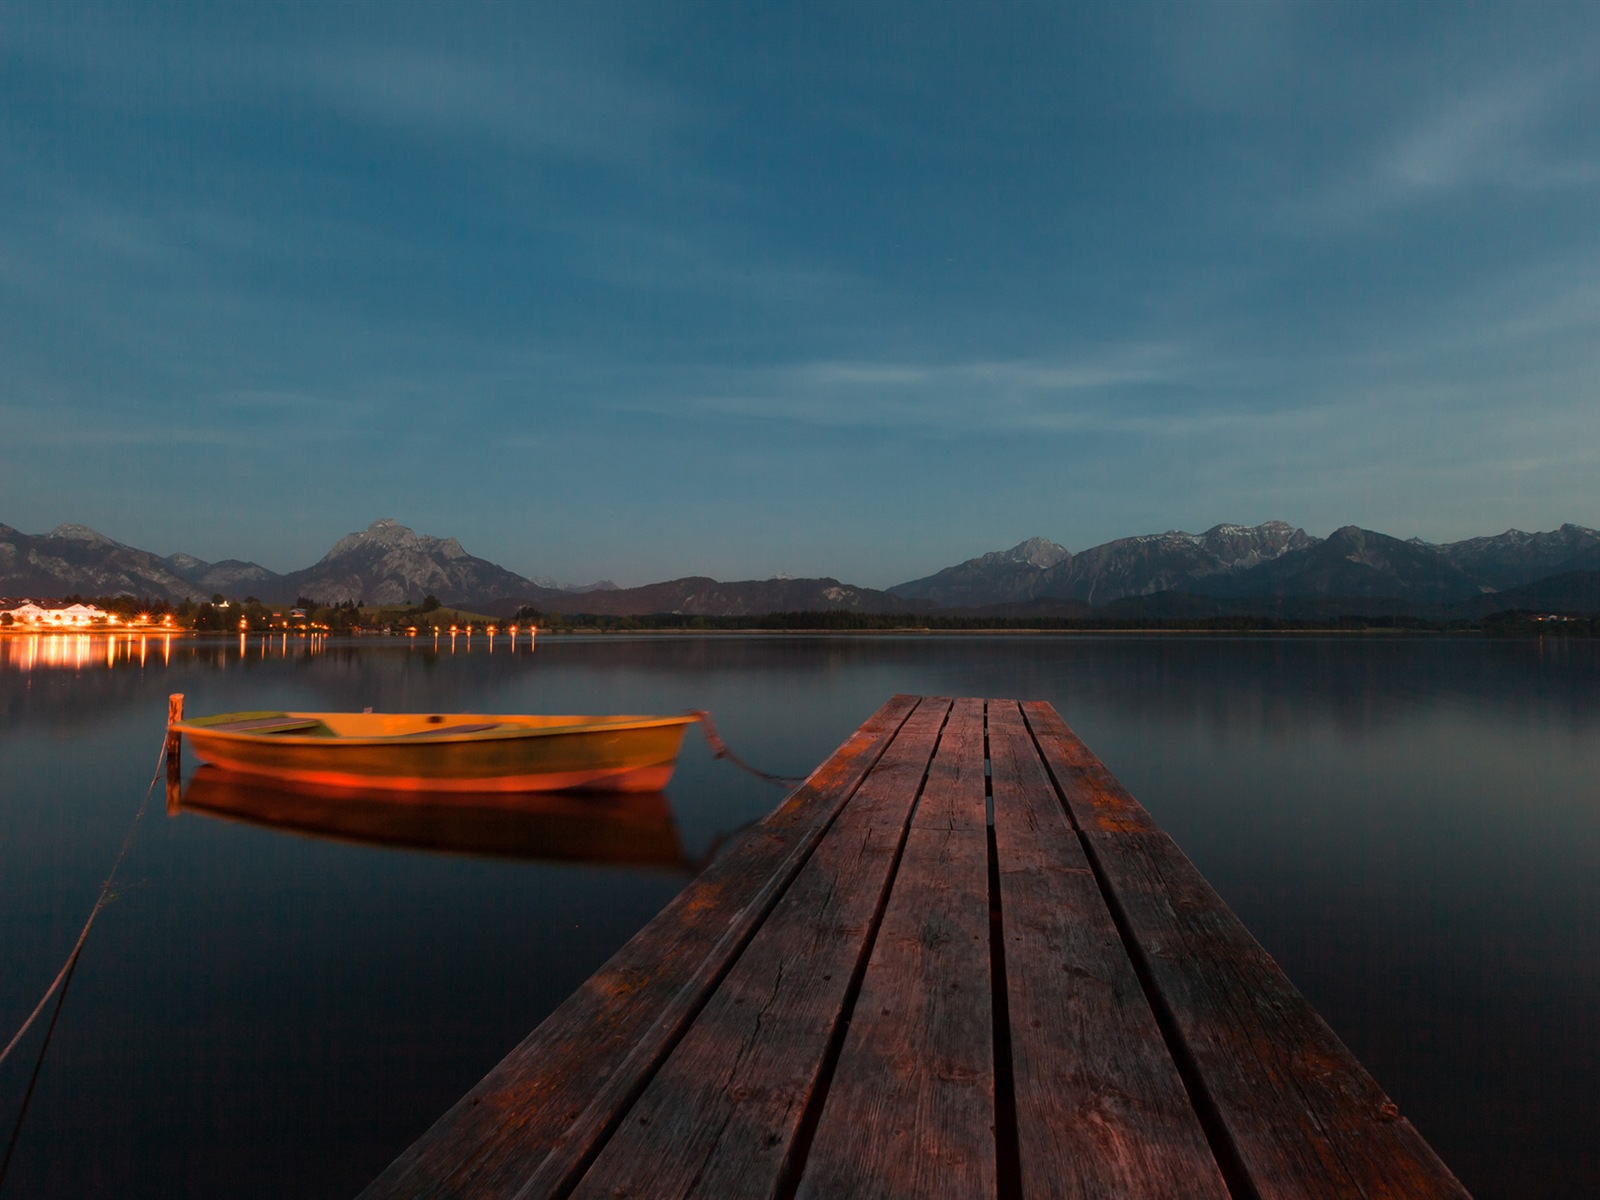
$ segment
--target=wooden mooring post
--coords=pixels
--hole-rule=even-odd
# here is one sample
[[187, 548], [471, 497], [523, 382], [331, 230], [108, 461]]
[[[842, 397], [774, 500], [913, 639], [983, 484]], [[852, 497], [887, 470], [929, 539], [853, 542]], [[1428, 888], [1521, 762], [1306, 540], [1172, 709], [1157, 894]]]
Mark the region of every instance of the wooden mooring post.
[[183, 720], [184, 708], [184, 694], [169, 694], [167, 734], [164, 753], [165, 773], [165, 792], [167, 815], [174, 816], [181, 810], [181, 752], [182, 734], [174, 727]]
[[769, 816], [742, 836], [361, 1194], [363, 1198], [772, 1197], [1156, 1197], [1179, 1198], [1466, 1197], [1464, 1188], [1168, 837], [1046, 703], [894, 696]]

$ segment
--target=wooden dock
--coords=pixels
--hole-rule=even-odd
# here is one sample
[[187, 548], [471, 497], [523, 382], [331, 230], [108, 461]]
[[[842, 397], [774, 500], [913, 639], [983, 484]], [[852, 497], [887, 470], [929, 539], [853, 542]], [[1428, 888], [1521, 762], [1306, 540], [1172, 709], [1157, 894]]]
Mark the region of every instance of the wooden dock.
[[1180, 851], [1046, 703], [895, 696], [775, 811], [741, 838], [361, 1194], [381, 1198], [710, 1197], [1257, 1197], [1466, 1197], [1466, 1191]]

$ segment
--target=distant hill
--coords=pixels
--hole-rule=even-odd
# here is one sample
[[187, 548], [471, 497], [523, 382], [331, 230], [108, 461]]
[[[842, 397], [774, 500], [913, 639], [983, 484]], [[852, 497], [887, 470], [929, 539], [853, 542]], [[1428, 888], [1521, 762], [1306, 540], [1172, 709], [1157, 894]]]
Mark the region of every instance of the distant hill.
[[[1098, 614], [1129, 619], [1201, 619], [1214, 616], [1258, 615], [1300, 619], [1359, 614], [1422, 617], [1498, 610], [1497, 591], [1526, 585], [1550, 575], [1600, 570], [1600, 532], [1570, 523], [1546, 534], [1517, 531], [1442, 545], [1402, 539], [1348, 525], [1322, 540], [1276, 520], [1255, 526], [1219, 525], [1199, 535], [1178, 531], [1120, 539], [1073, 554], [1039, 537], [1006, 551], [994, 552], [890, 589], [899, 596], [922, 598], [967, 612], [1015, 612], [1019, 605], [1051, 599], [1091, 603]], [[1040, 561], [1032, 551], [1047, 546], [1050, 561]]]
[[255, 596], [270, 603], [289, 603], [301, 595], [326, 603], [408, 604], [433, 595], [449, 606], [508, 616], [525, 607], [571, 615], [623, 616], [661, 614], [756, 617], [771, 612], [919, 613], [1012, 618], [1204, 619], [1222, 616], [1475, 618], [1506, 610], [1599, 613], [1600, 532], [1570, 523], [1544, 534], [1516, 531], [1435, 546], [1346, 525], [1323, 540], [1278, 520], [1252, 526], [1222, 524], [1197, 535], [1179, 531], [1122, 538], [1076, 553], [1039, 536], [880, 592], [829, 578], [720, 581], [697, 575], [625, 589], [605, 580], [582, 588], [555, 588], [468, 553], [455, 538], [424, 535], [386, 518], [339, 540], [315, 565], [283, 575], [239, 558], [209, 562], [181, 552], [163, 557], [116, 541], [82, 525], [63, 525], [44, 535], [29, 535], [0, 524], [0, 595], [40, 597], [122, 594], [171, 600]]
[[1099, 611], [1083, 601], [1046, 597], [1009, 603], [933, 610], [941, 615], [987, 619], [1000, 618], [1011, 620], [1031, 619], [1090, 619], [1099, 615]]
[[176, 575], [197, 587], [200, 592], [207, 596], [220, 592], [231, 597], [252, 594], [259, 596], [275, 596], [281, 589], [281, 576], [255, 563], [234, 559], [213, 563], [206, 562], [191, 555], [179, 553], [169, 556], [163, 560]]
[[945, 569], [929, 577], [896, 585], [888, 590], [904, 600], [923, 601], [947, 607], [984, 606], [1028, 601], [1037, 597], [1050, 568], [1071, 556], [1064, 548], [1043, 538], [1033, 537], [1005, 551], [991, 552]]
[[1591, 571], [1600, 570], [1600, 544], [1596, 544], [1582, 551], [1558, 565], [1551, 574], [1565, 574], [1577, 571]]
[[1290, 552], [1245, 570], [1197, 582], [1193, 590], [1202, 594], [1227, 597], [1320, 597], [1404, 599], [1424, 604], [1447, 604], [1481, 594], [1486, 588], [1431, 547], [1346, 525], [1325, 540]]
[[1590, 570], [1600, 566], [1600, 531], [1573, 524], [1564, 524], [1554, 531], [1531, 534], [1513, 529], [1492, 537], [1482, 537], [1431, 547], [1448, 561], [1479, 582], [1496, 590], [1514, 588], [1554, 574], [1585, 568], [1577, 560], [1588, 561]]
[[1218, 525], [1199, 535], [1176, 531], [1120, 539], [1073, 554], [1055, 543], [1036, 537], [1007, 551], [989, 553], [924, 578], [893, 586], [889, 591], [906, 599], [923, 599], [947, 606], [978, 607], [1021, 602], [1046, 597], [1101, 605], [1129, 595], [1143, 595], [1185, 587], [1201, 579], [1244, 571], [1315, 543], [1317, 539], [1283, 522], [1273, 521], [1256, 526]]
[[1178, 531], [1120, 539], [1087, 550], [1052, 568], [1043, 593], [1102, 605], [1126, 596], [1146, 595], [1246, 572], [1295, 552], [1315, 546], [1319, 540], [1284, 522], [1270, 521], [1257, 526], [1217, 525], [1199, 535]]
[[603, 591], [618, 590], [618, 585], [608, 579], [604, 579], [591, 584], [579, 585], [561, 583], [547, 577], [537, 577], [531, 580], [536, 586], [547, 590], [574, 593], [585, 593], [595, 591]]
[[1521, 587], [1482, 596], [1462, 607], [1467, 616], [1480, 617], [1503, 611], [1528, 611], [1565, 614], [1600, 615], [1600, 569], [1568, 572], [1542, 579]]
[[[713, 616], [744, 616], [770, 613], [838, 610], [875, 613], [914, 611], [931, 606], [910, 603], [886, 592], [851, 586], [831, 578], [720, 582], [707, 577], [689, 577], [635, 588], [569, 593], [527, 602], [533, 606], [569, 614], [620, 616], [670, 613]], [[510, 616], [518, 605], [501, 600], [485, 610], [498, 615]]]
[[364, 530], [342, 537], [314, 566], [282, 576], [278, 599], [305, 596], [327, 604], [357, 600], [379, 605], [418, 603], [431, 593], [446, 605], [471, 608], [501, 598], [531, 599], [561, 596], [491, 562], [468, 554], [456, 539], [420, 535], [391, 519], [380, 519]]
[[1600, 615], [1600, 570], [1567, 572], [1502, 592], [1483, 592], [1451, 602], [1381, 595], [1291, 594], [1221, 597], [1178, 591], [1121, 599], [1093, 611], [1096, 617], [1133, 620], [1190, 620], [1238, 616], [1271, 617], [1297, 621], [1342, 617], [1403, 618], [1434, 621], [1475, 620], [1501, 612], [1513, 611], [1579, 615]]
[[1457, 615], [1450, 607], [1390, 597], [1290, 596], [1218, 597], [1179, 591], [1170, 591], [1144, 596], [1122, 598], [1094, 611], [1097, 619], [1119, 621], [1191, 621], [1218, 618], [1266, 618], [1291, 621], [1335, 620], [1347, 617], [1433, 621], [1443, 621]]
[[89, 596], [121, 594], [158, 599], [182, 600], [201, 589], [174, 571], [165, 560], [149, 552], [124, 545], [82, 525], [64, 524], [45, 535], [27, 535], [7, 525], [0, 525], [0, 595], [56, 597], [77, 594]]

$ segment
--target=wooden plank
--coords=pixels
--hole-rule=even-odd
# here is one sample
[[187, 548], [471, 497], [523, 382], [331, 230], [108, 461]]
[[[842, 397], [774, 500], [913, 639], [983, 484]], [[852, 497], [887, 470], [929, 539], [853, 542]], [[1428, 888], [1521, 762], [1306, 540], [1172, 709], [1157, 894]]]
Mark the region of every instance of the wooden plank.
[[772, 1197], [782, 1189], [793, 1143], [881, 909], [911, 810], [943, 724], [943, 706], [924, 704], [912, 715], [683, 1038], [576, 1188], [575, 1198]]
[[[980, 703], [957, 704], [953, 710], [906, 840], [902, 859], [798, 1187], [800, 1198], [935, 1196], [991, 1196], [995, 1194], [993, 1028], [988, 927], [987, 866]], [[933, 819], [922, 822], [924, 804]]]
[[835, 820], [834, 830], [884, 826], [899, 830], [907, 825], [908, 815], [919, 802], [925, 779], [936, 769], [935, 750], [944, 747], [953, 706], [949, 698], [928, 697], [907, 720], [894, 744], [882, 756]]
[[940, 731], [947, 704], [920, 705], [865, 781], [578, 1187], [577, 1196], [764, 1195], [777, 1188], [788, 1150], [884, 891], [905, 824]]
[[482, 1197], [534, 1196], [522, 1188], [538, 1172], [570, 1183], [677, 1038], [754, 929], [805, 862], [822, 833], [892, 741], [919, 698], [898, 695], [883, 706], [768, 817], [748, 831], [360, 1194], [365, 1198]]
[[985, 799], [984, 701], [980, 698], [959, 698], [953, 703], [937, 755], [929, 768], [927, 784], [913, 817], [914, 827], [977, 830], [986, 832], [988, 822]]
[[988, 734], [1011, 1058], [1022, 1193], [1030, 1198], [1125, 1197], [1226, 1200], [1227, 1188], [1077, 837], [1068, 823], [1016, 702], [989, 701]]
[[1242, 1170], [1262, 1200], [1332, 1197], [1465, 1197], [1464, 1188], [1177, 847], [1047, 704], [1027, 703], [1022, 708], [1075, 822], [1085, 835], [1090, 857], [1135, 944], [1137, 957], [1192, 1068], [1189, 1081], [1214, 1113]]

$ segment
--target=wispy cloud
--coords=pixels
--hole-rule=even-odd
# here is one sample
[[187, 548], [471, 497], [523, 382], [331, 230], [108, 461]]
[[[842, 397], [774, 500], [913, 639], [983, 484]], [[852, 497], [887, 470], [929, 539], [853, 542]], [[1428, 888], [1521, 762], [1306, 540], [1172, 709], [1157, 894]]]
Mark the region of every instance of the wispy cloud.
[[1134, 343], [1086, 351], [1079, 357], [937, 361], [818, 360], [774, 367], [710, 372], [655, 392], [632, 406], [658, 411], [842, 429], [878, 428], [906, 435], [939, 438], [1089, 432], [1184, 436], [1198, 425], [1263, 420], [1263, 412], [1230, 411], [1231, 406], [1173, 403], [1173, 393], [1211, 392], [1226, 379], [1228, 368], [1178, 343]]
[[307, 51], [283, 77], [285, 85], [302, 90], [315, 101], [353, 118], [437, 138], [486, 138], [520, 150], [546, 151], [609, 164], [641, 162], [691, 116], [681, 98], [640, 78], [622, 76], [603, 63], [518, 58], [514, 61], [419, 47], [350, 46]]
[[1387, 184], [1396, 198], [1422, 195], [1467, 184], [1495, 180], [1514, 180], [1521, 150], [1551, 100], [1551, 86], [1522, 82], [1455, 99], [1404, 131], [1381, 153], [1374, 174], [1376, 179]]
[[1428, 378], [1445, 385], [1469, 379], [1479, 386], [1514, 387], [1520, 392], [1541, 388], [1545, 402], [1559, 407], [1577, 398], [1573, 386], [1587, 379], [1591, 389], [1600, 377], [1600, 246], [1570, 247], [1542, 261], [1520, 262], [1508, 270], [1487, 273], [1461, 285], [1456, 294], [1437, 298], [1427, 309], [1396, 329], [1376, 328], [1364, 342], [1346, 347], [1340, 357], [1344, 370], [1372, 378]]
[[[708, 115], [691, 108], [685, 98], [607, 55], [603, 41], [581, 44], [562, 39], [533, 13], [514, 44], [458, 36], [472, 21], [472, 13], [454, 4], [391, 10], [387, 5], [341, 12], [337, 8], [242, 29], [225, 8], [215, 13], [177, 11], [170, 22], [143, 21], [123, 6], [87, 6], [63, 19], [18, 19], [7, 30], [7, 52], [79, 80], [84, 100], [163, 118], [230, 111], [242, 117], [291, 105], [308, 127], [324, 130], [329, 117], [427, 139], [452, 151], [464, 143], [487, 140], [502, 147], [606, 163], [644, 163], [678, 131]], [[378, 23], [394, 29], [374, 34]]]
[[173, 446], [245, 448], [256, 436], [241, 430], [220, 428], [202, 421], [156, 427], [141, 416], [119, 417], [101, 412], [93, 421], [84, 421], [82, 410], [46, 400], [32, 405], [0, 405], [0, 422], [17, 444], [46, 450], [79, 450], [147, 446]]
[[1485, 82], [1474, 89], [1425, 98], [1366, 144], [1347, 169], [1293, 208], [1298, 218], [1318, 224], [1341, 224], [1450, 200], [1459, 194], [1480, 191], [1520, 193], [1600, 187], [1600, 146], [1595, 139], [1563, 140], [1556, 131], [1584, 127], [1578, 116], [1592, 86], [1586, 72], [1555, 70]]

